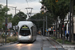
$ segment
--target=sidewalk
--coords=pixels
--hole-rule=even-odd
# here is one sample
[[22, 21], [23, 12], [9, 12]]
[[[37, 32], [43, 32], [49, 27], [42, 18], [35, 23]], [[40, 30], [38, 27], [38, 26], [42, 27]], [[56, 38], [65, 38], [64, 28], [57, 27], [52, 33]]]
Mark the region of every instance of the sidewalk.
[[51, 38], [51, 39], [60, 45], [66, 50], [75, 50], [75, 45], [69, 44], [63, 44], [58, 42]]

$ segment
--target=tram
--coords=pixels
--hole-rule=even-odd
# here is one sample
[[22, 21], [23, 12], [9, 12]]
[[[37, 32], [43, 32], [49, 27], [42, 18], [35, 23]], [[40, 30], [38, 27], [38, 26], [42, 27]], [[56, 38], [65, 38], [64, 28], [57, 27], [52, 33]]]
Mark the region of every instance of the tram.
[[36, 40], [37, 30], [36, 26], [35, 25], [35, 24], [30, 21], [20, 21], [18, 24], [18, 41], [21, 42], [32, 42]]

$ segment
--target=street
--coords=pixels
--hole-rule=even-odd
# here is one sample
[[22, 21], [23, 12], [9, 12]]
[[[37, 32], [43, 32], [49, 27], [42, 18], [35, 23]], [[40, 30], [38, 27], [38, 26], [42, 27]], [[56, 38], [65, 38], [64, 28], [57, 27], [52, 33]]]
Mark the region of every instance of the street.
[[0, 50], [65, 50], [61, 47], [63, 46], [61, 46], [52, 40], [48, 37], [37, 35], [37, 38], [35, 42], [31, 43], [19, 43], [19, 42], [12, 44], [8, 44], [1, 46], [0, 45]]
[[[75, 50], [75, 0], [0, 0], [0, 50]], [[29, 41], [29, 42], [19, 42], [20, 41]], [[37, 36], [36, 38], [36, 34], [38, 34]], [[33, 41], [35, 42], [30, 42], [30, 41]], [[33, 40], [37, 40], [35, 41]], [[27, 37], [24, 37], [25, 36]]]

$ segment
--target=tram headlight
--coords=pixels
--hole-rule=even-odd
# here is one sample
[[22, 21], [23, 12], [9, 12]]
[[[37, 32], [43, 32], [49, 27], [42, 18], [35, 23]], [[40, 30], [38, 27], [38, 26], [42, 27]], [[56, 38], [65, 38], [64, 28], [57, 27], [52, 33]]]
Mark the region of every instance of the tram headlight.
[[20, 38], [21, 38], [20, 34], [19, 37]]
[[29, 38], [31, 38], [31, 35], [29, 35]]

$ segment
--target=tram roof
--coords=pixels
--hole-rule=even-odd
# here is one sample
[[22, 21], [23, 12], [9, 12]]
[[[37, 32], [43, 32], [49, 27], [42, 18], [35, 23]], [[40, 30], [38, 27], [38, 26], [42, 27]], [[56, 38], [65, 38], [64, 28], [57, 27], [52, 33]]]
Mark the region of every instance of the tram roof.
[[19, 23], [33, 23], [30, 21], [19, 21]]
[[20, 26], [24, 25], [31, 26], [34, 24], [30, 21], [19, 21], [18, 25]]

